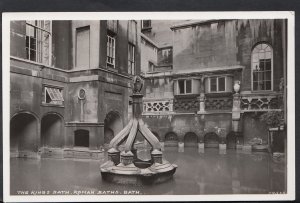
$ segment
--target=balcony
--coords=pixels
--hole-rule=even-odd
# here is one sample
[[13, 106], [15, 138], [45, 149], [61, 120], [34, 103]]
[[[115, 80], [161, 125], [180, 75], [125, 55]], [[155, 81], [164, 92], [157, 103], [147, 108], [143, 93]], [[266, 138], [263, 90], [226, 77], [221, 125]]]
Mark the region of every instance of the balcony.
[[241, 110], [242, 112], [261, 111], [280, 110], [282, 109], [283, 101], [283, 95], [280, 93], [258, 93], [256, 94], [253, 93], [249, 94], [241, 94]]
[[[205, 97], [202, 101], [198, 94], [182, 95], [177, 95], [173, 98], [165, 98], [161, 99], [157, 98], [145, 98], [143, 104], [143, 115], [160, 114], [188, 113], [200, 112], [199, 111], [201, 101], [205, 103], [203, 113], [213, 113], [232, 112], [233, 107], [234, 103], [234, 95], [230, 92], [228, 93], [215, 93], [205, 94]], [[281, 93], [251, 93], [247, 94], [242, 94], [238, 96], [238, 106], [240, 106], [240, 112], [245, 112], [274, 111], [280, 111], [282, 108], [283, 101]]]

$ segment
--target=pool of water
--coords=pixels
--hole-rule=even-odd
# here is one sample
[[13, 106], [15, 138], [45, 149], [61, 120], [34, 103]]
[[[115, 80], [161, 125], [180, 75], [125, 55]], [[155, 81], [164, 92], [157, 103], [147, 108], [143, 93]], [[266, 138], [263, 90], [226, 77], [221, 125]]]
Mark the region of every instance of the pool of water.
[[247, 153], [234, 150], [227, 150], [226, 153], [220, 153], [218, 149], [205, 149], [204, 153], [195, 148], [185, 148], [184, 152], [178, 152], [178, 148], [166, 148], [164, 152], [164, 157], [169, 161], [178, 165], [178, 168], [172, 180], [161, 184], [149, 186], [137, 186], [117, 185], [102, 181], [99, 166], [106, 161], [105, 159], [99, 160], [50, 159], [41, 159], [11, 158], [11, 178], [10, 176], [11, 183], [10, 188], [12, 196], [26, 192], [30, 194], [36, 194], [34, 192], [49, 191], [49, 194], [110, 194], [124, 194], [132, 192], [132, 194], [150, 194], [157, 195], [162, 194], [173, 195], [218, 194], [255, 194], [286, 193], [286, 165], [285, 160], [274, 160], [269, 153], [261, 152], [257, 152]]

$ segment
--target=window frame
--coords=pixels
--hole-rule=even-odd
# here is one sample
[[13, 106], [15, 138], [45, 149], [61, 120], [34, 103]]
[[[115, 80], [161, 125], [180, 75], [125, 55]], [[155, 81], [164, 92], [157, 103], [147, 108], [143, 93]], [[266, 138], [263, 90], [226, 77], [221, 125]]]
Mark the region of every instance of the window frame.
[[[64, 94], [64, 87], [60, 86], [51, 85], [47, 84], [43, 84], [42, 89], [43, 93], [42, 91], [42, 105], [47, 106], [53, 106], [60, 107], [64, 107], [64, 101], [65, 103]], [[60, 91], [62, 99], [61, 102], [61, 104], [49, 103], [46, 102], [47, 98], [46, 100], [47, 94], [47, 88], [56, 89], [58, 89]]]
[[[227, 86], [227, 77], [225, 76], [211, 76], [213, 77], [209, 77], [209, 93], [222, 93], [226, 92]], [[224, 87], [224, 91], [220, 91], [219, 88], [219, 80], [220, 78], [224, 78], [224, 84], [225, 82]], [[216, 91], [212, 91], [211, 88], [211, 80], [212, 78], [216, 78]]]
[[[52, 21], [50, 20], [31, 20], [34, 21], [34, 24], [31, 23], [31, 21], [27, 20], [25, 22], [25, 47], [26, 55], [25, 57], [27, 60], [42, 64], [50, 66], [52, 63]], [[41, 57], [39, 60], [38, 53], [38, 45], [39, 45], [38, 41], [40, 41], [40, 43], [44, 43], [44, 41], [42, 38], [42, 34], [40, 33], [47, 33], [49, 39], [48, 46], [48, 63], [44, 63], [43, 60], [43, 45], [41, 46], [42, 50], [40, 52]], [[30, 57], [30, 50], [32, 50], [30, 47], [30, 35], [27, 35], [27, 28], [30, 28], [28, 27], [33, 28], [34, 35], [37, 35], [35, 39], [35, 43], [36, 49], [34, 50], [35, 52], [35, 60], [31, 60]], [[42, 21], [43, 22], [45, 26], [45, 21], [49, 21], [49, 30], [47, 30], [44, 28], [40, 26]], [[29, 45], [27, 48], [27, 36], [29, 38], [28, 45]], [[38, 36], [37, 32], [38, 33], [39, 31], [40, 35]], [[27, 50], [28, 48], [28, 58], [27, 55]]]
[[[268, 92], [273, 91], [274, 76], [273, 64], [273, 60], [274, 54], [272, 46], [269, 43], [265, 42], [259, 42], [254, 45], [251, 52], [251, 62], [250, 66], [251, 70], [251, 91], [254, 92]], [[267, 45], [270, 49], [271, 55], [271, 59], [271, 89], [258, 90], [254, 90], [254, 86], [253, 75], [254, 72], [252, 67], [254, 63], [253, 60], [254, 51], [258, 46], [262, 46], [263, 44]], [[258, 57], [258, 59], [258, 65], [260, 62]], [[267, 58], [262, 59], [265, 60], [269, 58]], [[266, 52], [267, 51], [263, 52], [266, 53]], [[267, 80], [262, 80], [265, 81]]]
[[[147, 29], [151, 29], [152, 28], [152, 24], [151, 20], [141, 20], [141, 26], [142, 30]], [[144, 25], [144, 21], [149, 21], [150, 22], [150, 26], [145, 27]]]
[[[116, 36], [111, 33], [107, 32], [107, 42], [106, 51], [107, 49], [106, 58], [106, 67], [112, 68], [116, 68]], [[111, 46], [110, 48], [113, 48], [113, 57], [109, 56], [108, 49], [109, 51], [109, 39], [110, 39], [114, 42], [113, 47]], [[109, 58], [113, 59], [113, 63], [109, 62], [108, 60]]]
[[[136, 52], [135, 49], [135, 45], [131, 43], [128, 43], [128, 74], [133, 75], [137, 74], [136, 73], [136, 55], [135, 57]], [[130, 59], [130, 50], [132, 47], [132, 59]], [[129, 66], [130, 64], [130, 68]]]
[[[177, 82], [177, 95], [188, 95], [193, 94], [193, 83], [192, 79], [178, 79]], [[180, 93], [179, 81], [184, 81], [184, 93]], [[185, 81], [190, 81], [191, 85], [191, 92], [189, 93], [187, 93], [186, 88], [187, 87], [186, 84], [187, 82]]]

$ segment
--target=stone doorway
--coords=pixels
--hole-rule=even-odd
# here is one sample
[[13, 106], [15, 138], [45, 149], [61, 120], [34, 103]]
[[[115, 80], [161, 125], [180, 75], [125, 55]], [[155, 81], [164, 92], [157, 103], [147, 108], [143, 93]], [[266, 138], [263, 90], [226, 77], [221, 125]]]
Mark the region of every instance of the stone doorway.
[[169, 147], [177, 147], [178, 145], [178, 137], [175, 133], [171, 132], [170, 132], [166, 134], [165, 139], [164, 146]]
[[211, 133], [207, 133], [204, 137], [204, 147], [207, 148], [218, 148], [219, 146], [219, 138], [217, 134], [213, 132], [209, 132]]
[[184, 137], [184, 147], [197, 147], [198, 145], [198, 138], [196, 134], [192, 132], [188, 132]]
[[79, 129], [74, 132], [74, 147], [87, 147], [88, 149], [89, 145], [89, 131], [87, 130]]
[[230, 132], [227, 136], [226, 138], [227, 146], [228, 149], [236, 149], [236, 137], [234, 132]]
[[63, 123], [62, 118], [56, 114], [48, 114], [42, 118], [41, 123], [41, 136], [42, 146], [44, 147], [48, 147], [61, 148], [64, 146], [64, 142]]

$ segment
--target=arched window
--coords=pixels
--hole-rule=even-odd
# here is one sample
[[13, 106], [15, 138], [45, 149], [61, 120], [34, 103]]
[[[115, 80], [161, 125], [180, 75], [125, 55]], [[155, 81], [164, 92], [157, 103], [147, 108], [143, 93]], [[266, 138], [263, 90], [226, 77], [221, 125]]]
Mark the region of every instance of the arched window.
[[265, 91], [272, 90], [273, 88], [273, 58], [273, 53], [272, 49], [269, 44], [263, 43], [261, 43], [257, 45], [253, 48], [251, 60], [252, 66], [251, 71], [252, 69], [252, 90], [255, 91]]

